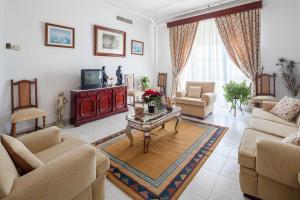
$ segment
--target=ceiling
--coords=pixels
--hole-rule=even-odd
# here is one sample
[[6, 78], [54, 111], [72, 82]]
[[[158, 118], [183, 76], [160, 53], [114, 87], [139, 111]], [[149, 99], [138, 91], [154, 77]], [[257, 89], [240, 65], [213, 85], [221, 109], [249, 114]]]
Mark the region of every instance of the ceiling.
[[108, 4], [122, 9], [126, 9], [142, 16], [149, 19], [155, 20], [156, 22], [160, 22], [168, 19], [183, 13], [191, 11], [197, 9], [206, 7], [210, 4], [221, 2], [227, 2], [231, 0], [100, 0]]

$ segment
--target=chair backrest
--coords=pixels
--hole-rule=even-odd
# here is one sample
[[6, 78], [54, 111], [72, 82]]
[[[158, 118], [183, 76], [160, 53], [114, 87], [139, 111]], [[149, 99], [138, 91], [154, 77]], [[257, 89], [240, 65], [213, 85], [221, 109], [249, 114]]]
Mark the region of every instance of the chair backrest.
[[128, 90], [134, 90], [135, 88], [134, 74], [125, 74], [124, 77], [125, 81], [125, 85], [126, 85]]
[[0, 199], [2, 199], [9, 195], [9, 194], [11, 191], [13, 184], [14, 180], [19, 176], [17, 169], [14, 164], [1, 142], [0, 143]]
[[215, 91], [215, 82], [198, 82], [188, 81], [186, 84], [186, 92], [188, 92], [189, 87], [192, 86], [201, 86], [202, 88], [202, 94], [207, 93], [214, 93]]
[[257, 73], [256, 76], [256, 96], [274, 96], [274, 98], [276, 94], [275, 81], [276, 75], [275, 73], [271, 74]]
[[[34, 79], [34, 81], [27, 80], [23, 80], [15, 82], [12, 79], [11, 82], [11, 111], [13, 114], [16, 110], [26, 108], [34, 107], [38, 107], [37, 90], [37, 79]], [[32, 102], [32, 97], [35, 97], [34, 98], [34, 103]], [[32, 87], [33, 89], [34, 95], [32, 96]], [[17, 90], [14, 89], [17, 88]], [[17, 98], [15, 97], [16, 95], [17, 97]], [[17, 106], [14, 105], [17, 104]]]
[[165, 94], [166, 94], [167, 80], [167, 73], [159, 73], [158, 76], [158, 82], [157, 86], [162, 88], [164, 93]]

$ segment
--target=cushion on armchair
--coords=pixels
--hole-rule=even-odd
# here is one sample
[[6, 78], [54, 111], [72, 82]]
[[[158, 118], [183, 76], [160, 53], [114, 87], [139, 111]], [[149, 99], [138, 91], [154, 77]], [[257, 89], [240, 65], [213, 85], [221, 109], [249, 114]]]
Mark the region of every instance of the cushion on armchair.
[[292, 120], [297, 116], [300, 111], [300, 101], [296, 99], [289, 97], [285, 97], [279, 101], [275, 106], [275, 107], [271, 109], [270, 113], [271, 113], [287, 121], [291, 121]]
[[29, 151], [25, 145], [17, 139], [7, 135], [2, 135], [2, 143], [6, 150], [17, 167], [20, 171], [20, 173], [25, 174], [39, 167], [44, 165], [43, 162], [38, 159], [33, 153]]
[[200, 99], [201, 97], [202, 87], [200, 86], [189, 86], [187, 96], [189, 98], [195, 98]]

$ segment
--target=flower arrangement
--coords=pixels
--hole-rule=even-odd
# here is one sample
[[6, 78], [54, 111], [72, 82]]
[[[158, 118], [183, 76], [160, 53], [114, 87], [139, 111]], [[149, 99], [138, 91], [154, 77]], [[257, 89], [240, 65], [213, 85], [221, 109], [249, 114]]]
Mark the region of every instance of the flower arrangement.
[[297, 63], [295, 61], [284, 58], [280, 58], [278, 63], [275, 65], [279, 66], [279, 73], [281, 78], [284, 82], [287, 88], [291, 93], [294, 96], [292, 97], [296, 97], [299, 94], [300, 90], [300, 84], [297, 79], [296, 66]]
[[155, 105], [159, 105], [157, 104], [161, 103], [161, 95], [160, 93], [155, 91], [151, 89], [147, 90], [145, 90], [143, 95], [143, 99], [144, 103], [147, 103], [148, 105], [148, 109], [149, 113], [154, 113], [155, 111]]
[[153, 103], [157, 102], [161, 100], [161, 95], [160, 93], [155, 91], [151, 89], [147, 89], [149, 90], [145, 90], [143, 96], [144, 103]]

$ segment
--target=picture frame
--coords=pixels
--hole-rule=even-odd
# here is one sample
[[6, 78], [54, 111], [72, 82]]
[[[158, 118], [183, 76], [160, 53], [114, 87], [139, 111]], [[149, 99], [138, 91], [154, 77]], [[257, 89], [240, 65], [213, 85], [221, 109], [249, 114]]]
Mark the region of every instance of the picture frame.
[[75, 48], [75, 28], [59, 25], [49, 23], [45, 23], [45, 46], [55, 47], [70, 48]]
[[139, 41], [135, 40], [132, 40], [131, 43], [131, 54], [138, 55], [139, 55], [143, 56], [144, 54], [144, 42]]
[[94, 55], [97, 56], [104, 56], [121, 57], [125, 57], [126, 55], [126, 32], [109, 28], [104, 27], [96, 25], [94, 25]]

